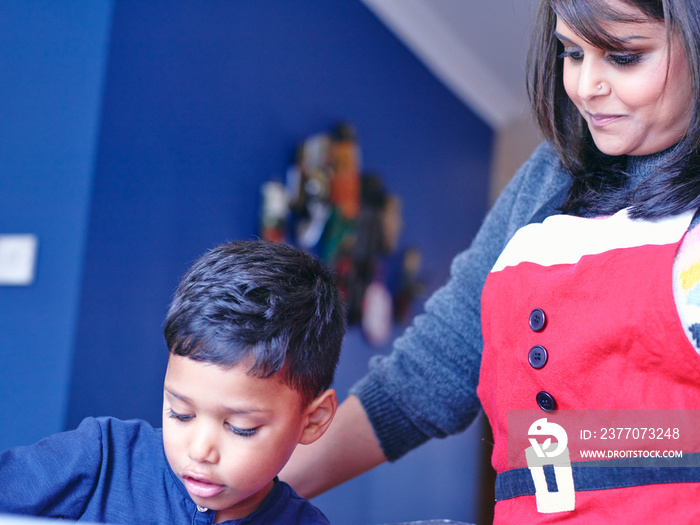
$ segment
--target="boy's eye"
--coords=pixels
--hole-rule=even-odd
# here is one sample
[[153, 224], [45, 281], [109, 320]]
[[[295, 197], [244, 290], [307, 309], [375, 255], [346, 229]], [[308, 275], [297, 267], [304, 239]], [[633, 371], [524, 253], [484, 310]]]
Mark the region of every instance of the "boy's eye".
[[189, 421], [190, 420], [194, 417], [193, 415], [189, 415], [181, 414], [175, 412], [171, 409], [168, 409], [168, 417], [172, 418], [178, 421], [185, 422]]
[[245, 437], [250, 437], [256, 434], [258, 428], [246, 429], [238, 428], [231, 425], [227, 423], [227, 426], [232, 433], [238, 436]]

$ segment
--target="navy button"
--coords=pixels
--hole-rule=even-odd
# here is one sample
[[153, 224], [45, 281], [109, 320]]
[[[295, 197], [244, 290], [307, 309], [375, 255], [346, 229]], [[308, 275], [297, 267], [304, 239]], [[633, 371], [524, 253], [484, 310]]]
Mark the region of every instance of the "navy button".
[[529, 325], [532, 330], [536, 332], [541, 331], [545, 327], [546, 321], [546, 317], [544, 311], [538, 308], [536, 308], [530, 313], [529, 318]]
[[528, 355], [528, 359], [529, 363], [532, 367], [536, 369], [540, 369], [544, 367], [547, 361], [548, 357], [547, 351], [544, 347], [540, 345], [536, 345], [531, 348]]
[[537, 394], [536, 399], [538, 406], [543, 410], [548, 412], [552, 411], [556, 409], [556, 402], [552, 395], [546, 392], [542, 391]]

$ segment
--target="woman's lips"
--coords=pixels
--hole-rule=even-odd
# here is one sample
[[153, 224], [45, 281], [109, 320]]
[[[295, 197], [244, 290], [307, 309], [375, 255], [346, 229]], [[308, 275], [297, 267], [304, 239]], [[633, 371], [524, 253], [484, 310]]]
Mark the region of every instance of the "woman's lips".
[[224, 486], [213, 483], [202, 477], [185, 474], [183, 474], [183, 481], [189, 493], [194, 496], [202, 498], [210, 498], [215, 496], [224, 490]]
[[592, 113], [588, 112], [589, 122], [592, 126], [599, 127], [604, 127], [608, 125], [621, 119], [623, 115], [606, 114]]

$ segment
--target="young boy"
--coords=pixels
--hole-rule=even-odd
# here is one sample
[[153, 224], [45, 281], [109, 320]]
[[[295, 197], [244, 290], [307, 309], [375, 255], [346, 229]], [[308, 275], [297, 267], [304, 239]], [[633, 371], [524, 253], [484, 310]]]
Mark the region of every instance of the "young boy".
[[41, 515], [125, 525], [239, 523], [328, 524], [324, 515], [276, 477], [298, 443], [307, 444], [319, 438], [330, 424], [337, 406], [336, 394], [331, 388], [345, 327], [343, 306], [332, 278], [316, 259], [288, 245], [249, 241], [221, 245], [200, 258], [183, 278], [168, 312], [164, 332], [170, 356], [164, 382], [163, 423], [162, 432], [141, 421], [122, 421], [110, 418], [86, 419], [76, 430], [51, 436], [30, 447], [19, 447], [0, 454], [0, 512]]

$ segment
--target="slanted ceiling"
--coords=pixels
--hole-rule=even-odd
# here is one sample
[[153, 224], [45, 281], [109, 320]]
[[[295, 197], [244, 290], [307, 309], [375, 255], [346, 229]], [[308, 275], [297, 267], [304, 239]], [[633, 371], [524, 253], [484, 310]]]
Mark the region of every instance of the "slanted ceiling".
[[525, 65], [530, 31], [538, 0], [362, 0], [416, 55], [442, 82], [496, 130], [506, 126], [511, 120], [522, 117], [527, 111], [525, 87]]

